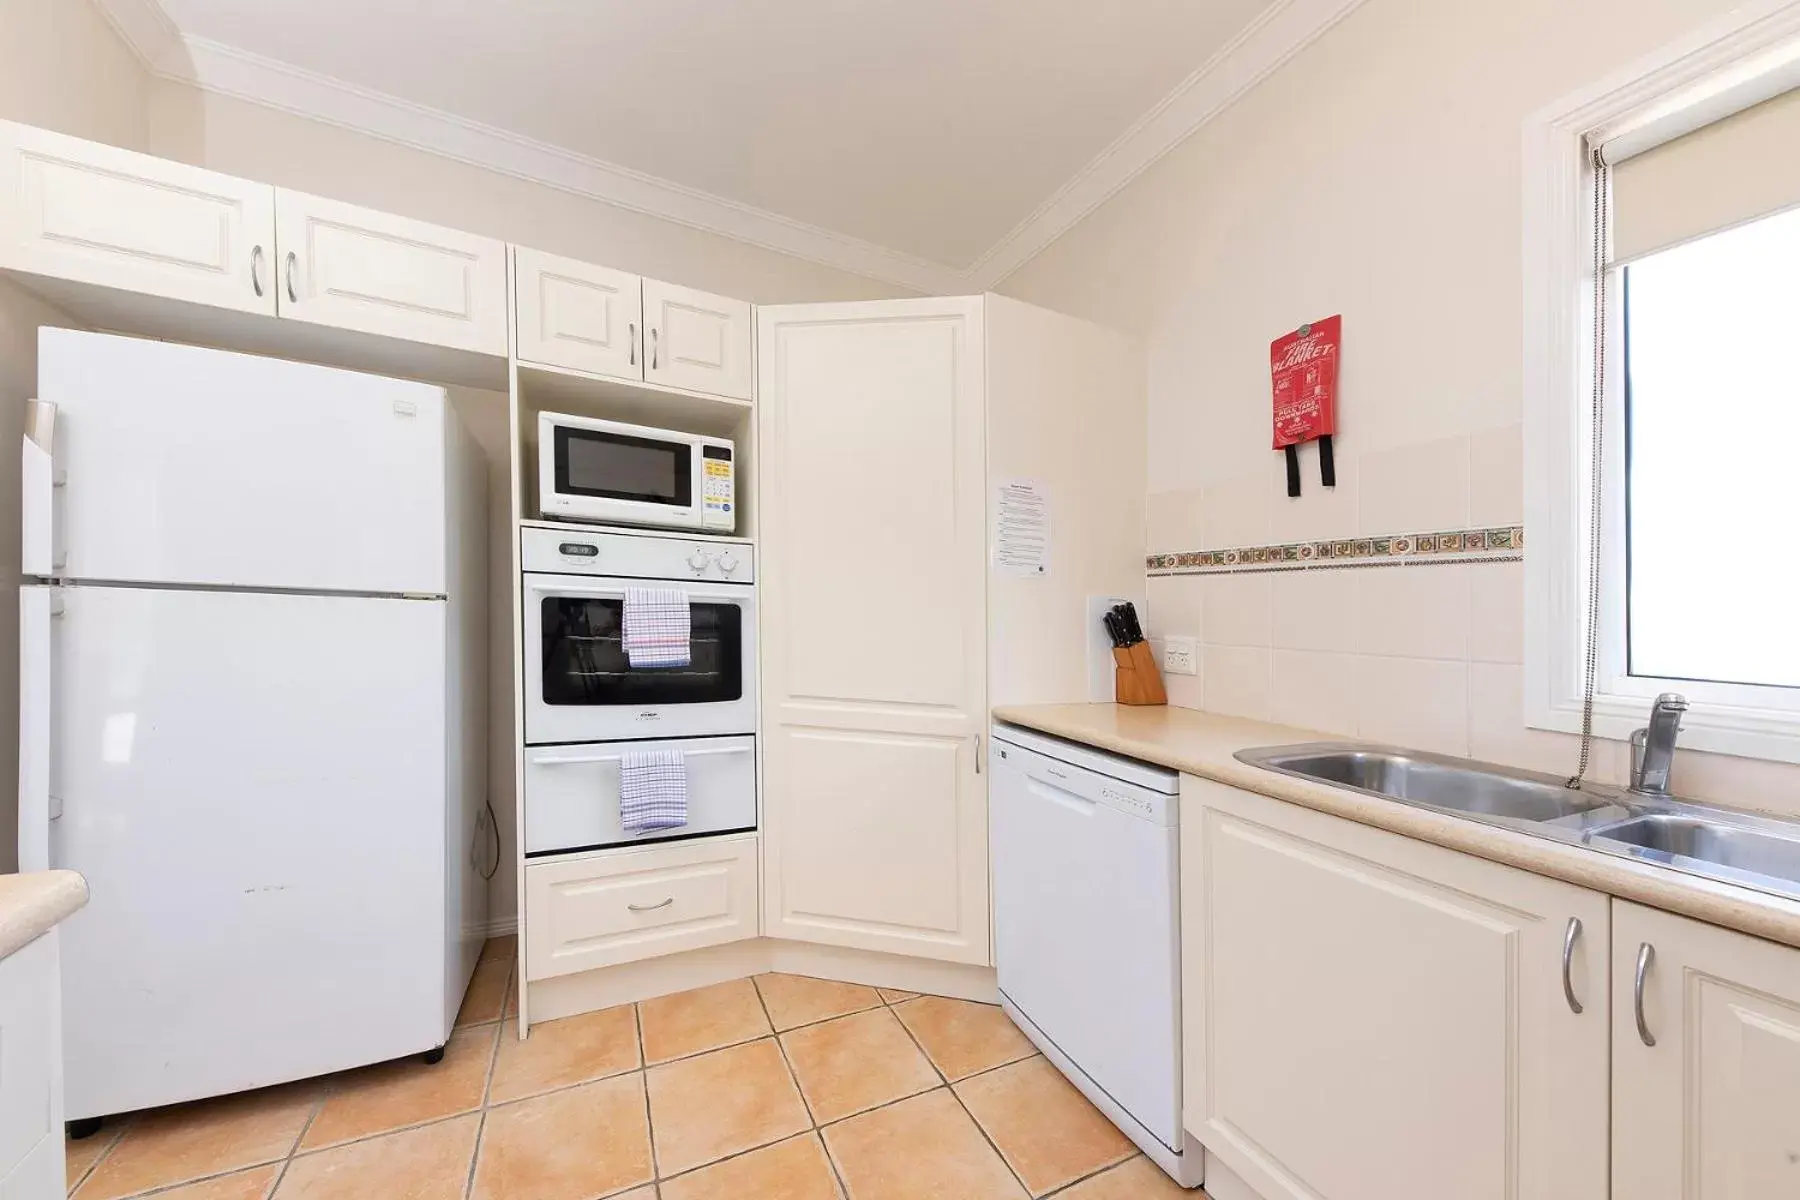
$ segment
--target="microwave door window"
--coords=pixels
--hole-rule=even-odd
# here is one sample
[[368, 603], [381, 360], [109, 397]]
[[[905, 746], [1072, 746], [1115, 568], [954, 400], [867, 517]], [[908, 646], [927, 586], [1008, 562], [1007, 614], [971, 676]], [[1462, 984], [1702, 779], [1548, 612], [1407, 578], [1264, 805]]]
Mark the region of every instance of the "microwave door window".
[[564, 494], [633, 501], [669, 507], [690, 507], [692, 484], [692, 454], [688, 445], [561, 427], [555, 430], [554, 462], [557, 492]]
[[542, 600], [542, 698], [547, 705], [645, 707], [737, 701], [743, 694], [742, 609], [734, 603], [697, 603], [690, 605], [690, 664], [680, 668], [631, 668], [622, 645], [622, 599], [551, 597]]

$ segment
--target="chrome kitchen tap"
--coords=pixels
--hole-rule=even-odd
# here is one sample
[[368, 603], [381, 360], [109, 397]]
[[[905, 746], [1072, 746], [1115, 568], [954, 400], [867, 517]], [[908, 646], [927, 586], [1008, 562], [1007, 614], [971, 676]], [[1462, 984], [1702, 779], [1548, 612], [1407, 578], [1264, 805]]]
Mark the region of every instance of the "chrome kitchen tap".
[[1641, 795], [1667, 797], [1671, 767], [1682, 714], [1688, 709], [1688, 700], [1678, 693], [1665, 693], [1658, 696], [1651, 708], [1648, 726], [1634, 731], [1630, 740], [1632, 759], [1630, 791]]

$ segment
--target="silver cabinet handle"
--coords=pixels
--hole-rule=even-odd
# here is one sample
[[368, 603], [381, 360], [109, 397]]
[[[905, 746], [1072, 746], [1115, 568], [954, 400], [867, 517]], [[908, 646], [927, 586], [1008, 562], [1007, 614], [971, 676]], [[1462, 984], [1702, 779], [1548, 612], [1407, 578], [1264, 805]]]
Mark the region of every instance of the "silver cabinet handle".
[[1648, 1028], [1644, 1008], [1644, 998], [1646, 979], [1655, 957], [1655, 952], [1651, 943], [1645, 942], [1641, 946], [1636, 963], [1634, 985], [1634, 1013], [1638, 1035], [1645, 1046], [1653, 1048], [1657, 1041]]
[[255, 295], [260, 299], [264, 294], [264, 287], [260, 277], [260, 269], [264, 254], [263, 247], [257, 244], [253, 249], [250, 262], [250, 269], [253, 287]]
[[978, 776], [983, 773], [982, 756], [982, 735], [978, 733], [974, 736], [975, 758], [975, 772]]
[[651, 369], [658, 369], [659, 363], [659, 331], [653, 326], [650, 330], [651, 346]]
[[628, 323], [628, 364], [636, 366], [636, 355], [637, 327], [635, 323]]
[[290, 301], [297, 303], [298, 298], [295, 280], [295, 273], [297, 266], [297, 254], [290, 250], [286, 257], [286, 289]]
[[1572, 983], [1572, 959], [1576, 944], [1582, 932], [1583, 926], [1579, 918], [1571, 917], [1567, 923], [1562, 953], [1562, 985], [1565, 999], [1572, 1012], [1578, 1015], [1583, 1012], [1583, 1007], [1575, 995]]
[[628, 904], [628, 910], [634, 912], [646, 912], [659, 910], [671, 906], [675, 898], [671, 896], [655, 904], [648, 905]]

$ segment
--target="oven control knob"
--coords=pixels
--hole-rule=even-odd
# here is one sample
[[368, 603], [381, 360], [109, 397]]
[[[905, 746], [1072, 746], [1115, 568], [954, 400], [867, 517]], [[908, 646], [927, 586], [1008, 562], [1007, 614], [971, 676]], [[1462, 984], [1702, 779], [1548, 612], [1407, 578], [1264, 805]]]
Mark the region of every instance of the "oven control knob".
[[738, 565], [734, 555], [727, 551], [721, 553], [717, 560], [717, 565], [722, 573], [729, 575], [735, 571]]
[[687, 560], [687, 564], [695, 574], [702, 574], [707, 568], [710, 561], [706, 553], [702, 550], [697, 548], [690, 555]]

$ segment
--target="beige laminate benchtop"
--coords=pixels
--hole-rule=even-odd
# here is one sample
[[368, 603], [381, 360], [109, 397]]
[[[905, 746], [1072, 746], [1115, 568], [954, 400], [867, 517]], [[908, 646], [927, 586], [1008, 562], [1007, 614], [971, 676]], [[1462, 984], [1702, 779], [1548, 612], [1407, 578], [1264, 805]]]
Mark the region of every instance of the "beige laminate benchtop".
[[49, 870], [17, 874], [0, 875], [0, 959], [7, 958], [46, 932], [87, 903], [89, 892], [84, 876], [72, 870]]
[[1394, 802], [1248, 765], [1233, 757], [1238, 750], [1314, 741], [1347, 741], [1341, 737], [1170, 706], [1134, 707], [1111, 704], [1000, 706], [993, 711], [995, 719], [1260, 794], [1717, 925], [1800, 948], [1800, 903], [1763, 893]]

